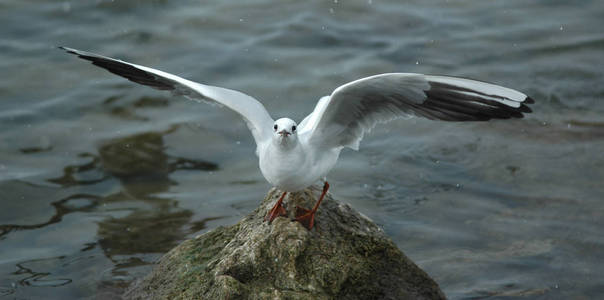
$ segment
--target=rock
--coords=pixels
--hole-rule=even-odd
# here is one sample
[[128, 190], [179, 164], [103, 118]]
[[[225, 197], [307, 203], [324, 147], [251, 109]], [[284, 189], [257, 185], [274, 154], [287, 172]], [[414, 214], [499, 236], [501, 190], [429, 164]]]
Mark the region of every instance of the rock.
[[348, 206], [335, 200], [328, 195], [317, 212], [314, 228], [310, 232], [300, 224], [291, 220], [296, 205], [311, 208], [315, 200], [310, 190], [289, 194], [283, 203], [291, 218], [278, 217], [270, 225], [262, 220], [281, 194], [278, 190], [272, 189], [259, 207], [234, 226], [220, 227], [182, 243], [165, 255], [149, 275], [131, 285], [124, 295], [125, 299], [446, 299], [437, 284], [399, 250], [377, 225]]

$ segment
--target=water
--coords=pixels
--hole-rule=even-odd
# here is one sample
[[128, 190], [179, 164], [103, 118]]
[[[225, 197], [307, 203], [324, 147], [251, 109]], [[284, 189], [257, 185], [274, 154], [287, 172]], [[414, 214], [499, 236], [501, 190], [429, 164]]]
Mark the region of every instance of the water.
[[165, 70], [202, 82], [237, 89], [261, 99], [275, 118], [288, 115], [299, 121], [313, 109], [317, 99], [341, 84], [368, 75], [395, 71], [458, 75], [490, 81], [525, 91], [537, 100], [533, 114], [522, 120], [467, 124], [436, 122], [419, 119], [399, 120], [377, 128], [361, 143], [361, 152], [345, 151], [330, 177], [333, 194], [375, 220], [407, 255], [428, 272], [452, 300], [497, 297], [551, 299], [592, 299], [604, 296], [604, 198], [604, 84], [603, 1], [307, 1], [289, 2], [261, 0], [227, 4], [223, 1], [39, 1], [5, 0], [0, 3], [0, 213], [0, 296], [9, 299], [69, 299], [117, 297], [129, 282], [149, 271], [152, 262], [179, 242], [220, 225], [233, 224], [256, 207], [269, 187], [259, 172], [252, 139], [243, 122], [231, 111], [185, 100], [123, 80], [54, 48], [61, 45], [97, 52]]

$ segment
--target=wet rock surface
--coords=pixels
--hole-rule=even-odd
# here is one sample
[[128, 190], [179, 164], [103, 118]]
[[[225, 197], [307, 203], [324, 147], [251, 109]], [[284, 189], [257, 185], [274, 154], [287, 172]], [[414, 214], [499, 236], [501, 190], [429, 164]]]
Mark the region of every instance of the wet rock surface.
[[401, 252], [377, 225], [348, 206], [337, 201], [328, 194], [317, 213], [314, 227], [310, 232], [297, 222], [291, 222], [296, 205], [311, 208], [319, 192], [306, 191], [288, 194], [283, 203], [290, 217], [278, 217], [269, 225], [263, 218], [281, 194], [278, 190], [272, 189], [258, 208], [235, 225], [227, 227], [220, 227], [182, 243], [164, 256], [150, 274], [134, 283], [123, 296], [127, 299], [445, 299], [436, 283]]

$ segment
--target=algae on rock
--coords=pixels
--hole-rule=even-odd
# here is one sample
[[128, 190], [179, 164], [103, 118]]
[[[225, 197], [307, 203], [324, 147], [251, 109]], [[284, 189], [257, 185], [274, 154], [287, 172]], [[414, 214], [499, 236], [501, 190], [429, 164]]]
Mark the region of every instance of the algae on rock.
[[148, 276], [134, 283], [125, 293], [125, 299], [445, 299], [436, 283], [401, 252], [377, 225], [348, 206], [336, 201], [328, 195], [317, 212], [314, 227], [310, 232], [299, 223], [291, 221], [296, 205], [311, 208], [315, 200], [310, 190], [288, 194], [284, 204], [290, 218], [278, 217], [270, 225], [264, 221], [264, 217], [280, 195], [278, 190], [272, 189], [259, 207], [234, 226], [221, 227], [186, 241], [166, 254]]

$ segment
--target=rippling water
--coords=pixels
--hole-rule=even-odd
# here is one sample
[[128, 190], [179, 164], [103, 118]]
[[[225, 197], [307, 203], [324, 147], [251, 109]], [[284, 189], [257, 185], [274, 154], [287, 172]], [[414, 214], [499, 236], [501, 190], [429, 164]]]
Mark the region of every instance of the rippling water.
[[250, 1], [227, 4], [223, 1], [39, 1], [7, 0], [0, 2], [0, 262], [0, 296], [9, 299], [71, 299], [116, 297], [130, 281], [150, 270], [152, 262], [182, 240], [221, 225], [232, 224], [256, 207], [269, 187], [258, 170], [253, 141], [242, 121], [230, 111], [177, 98], [124, 80], [55, 49], [60, 45], [88, 50], [168, 71], [205, 83], [241, 90], [261, 99], [275, 118], [288, 115], [299, 121], [314, 108], [315, 101], [338, 85], [368, 75], [395, 71], [458, 75], [494, 82], [524, 91], [537, 100], [532, 114], [520, 120], [465, 124], [436, 122], [419, 119], [399, 120], [377, 128], [362, 142], [360, 152], [345, 151], [330, 177], [333, 194], [378, 222], [403, 251], [431, 275], [451, 299], [499, 297], [557, 299], [592, 299], [604, 296], [604, 179], [604, 32], [604, 1], [575, 1]]

